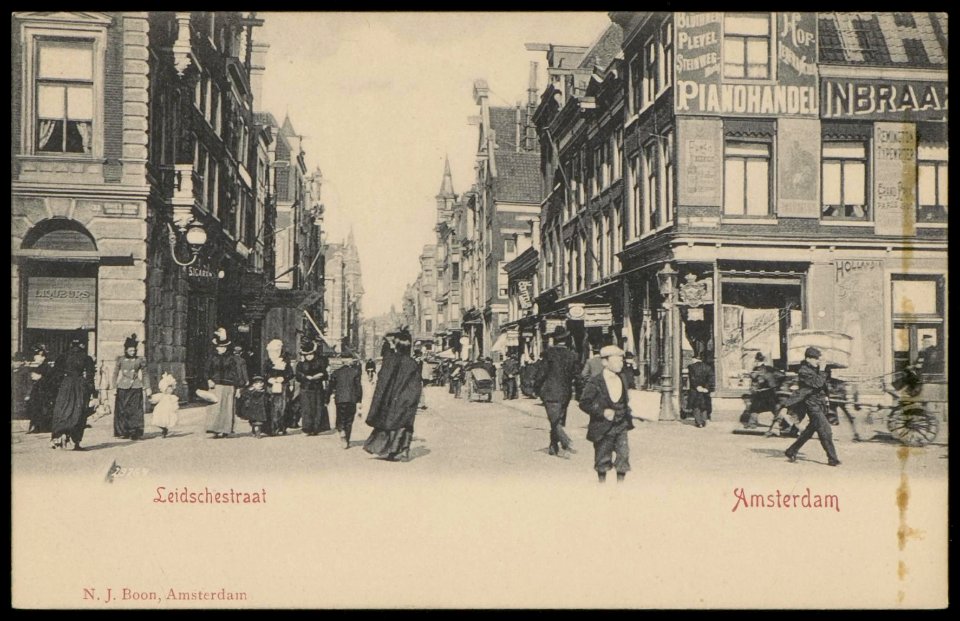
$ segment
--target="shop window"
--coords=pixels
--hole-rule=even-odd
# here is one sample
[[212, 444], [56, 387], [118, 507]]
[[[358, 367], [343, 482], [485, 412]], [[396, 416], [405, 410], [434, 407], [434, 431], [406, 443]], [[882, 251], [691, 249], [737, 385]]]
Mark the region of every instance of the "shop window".
[[725, 78], [771, 79], [771, 21], [769, 13], [726, 13], [724, 17], [723, 70]]
[[867, 202], [867, 169], [868, 163], [867, 152], [868, 146], [866, 142], [824, 142], [822, 162], [822, 218], [827, 219], [865, 221], [869, 219], [869, 212]]
[[724, 207], [723, 212], [725, 216], [749, 216], [762, 217], [770, 215], [770, 168], [771, 145], [767, 143], [757, 143], [729, 140], [725, 142], [724, 165]]
[[721, 284], [720, 350], [718, 356], [722, 371], [718, 376], [720, 387], [729, 389], [749, 387], [749, 375], [756, 352], [762, 352], [777, 368], [786, 369], [787, 359], [787, 335], [789, 330], [802, 328], [802, 287], [799, 279], [755, 277], [722, 277]]
[[35, 46], [38, 57], [35, 85], [36, 102], [34, 132], [35, 150], [39, 153], [63, 153], [92, 154], [94, 91], [94, 66], [93, 41], [79, 41], [39, 40]]
[[944, 338], [945, 330], [944, 279], [936, 276], [910, 276], [902, 275], [891, 278], [893, 334], [893, 363], [895, 372], [902, 372], [907, 365], [918, 365], [925, 379], [942, 381], [944, 372]]
[[947, 222], [947, 208], [948, 150], [946, 146], [932, 146], [918, 145], [918, 209], [917, 218], [918, 222]]

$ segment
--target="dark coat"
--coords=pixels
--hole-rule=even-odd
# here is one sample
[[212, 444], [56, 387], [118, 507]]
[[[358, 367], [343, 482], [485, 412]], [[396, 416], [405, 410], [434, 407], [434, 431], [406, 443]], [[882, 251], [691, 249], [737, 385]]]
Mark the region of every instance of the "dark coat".
[[258, 390], [250, 389], [243, 392], [238, 401], [238, 416], [253, 423], [264, 423], [268, 420], [267, 407], [267, 393], [263, 390]]
[[828, 386], [826, 374], [804, 360], [799, 366], [797, 382], [799, 389], [791, 397], [786, 400], [785, 404], [788, 408], [802, 403], [808, 413], [817, 412], [825, 416], [829, 406], [828, 397]]
[[503, 376], [506, 378], [515, 377], [519, 372], [519, 362], [512, 358], [508, 358], [503, 362], [502, 367]]
[[422, 380], [417, 362], [407, 355], [394, 354], [385, 356], [380, 372], [366, 421], [368, 425], [377, 429], [390, 431], [412, 426], [415, 418], [422, 390]]
[[690, 389], [688, 394], [687, 405], [690, 410], [699, 409], [708, 413], [712, 412], [712, 404], [709, 392], [701, 392], [695, 389], [701, 387], [712, 390], [715, 378], [713, 368], [703, 361], [697, 361], [688, 366]]
[[217, 384], [228, 385], [241, 388], [244, 374], [238, 366], [238, 358], [231, 353], [227, 353], [221, 354], [214, 353], [208, 357], [204, 366], [204, 381], [212, 381]]
[[[578, 406], [591, 417], [586, 438], [591, 442], [598, 442], [610, 433], [617, 433], [634, 428], [628, 404], [628, 393], [629, 381], [627, 373], [621, 372], [619, 376], [624, 385], [620, 399], [615, 402], [610, 397], [603, 374], [594, 375], [585, 384]], [[612, 421], [606, 419], [603, 415], [605, 409], [612, 409], [615, 413]]]
[[565, 347], [554, 346], [547, 349], [543, 356], [543, 368], [538, 391], [540, 398], [544, 401], [558, 402], [569, 401], [572, 395], [572, 384], [581, 369], [580, 363], [577, 354]]
[[358, 403], [362, 401], [362, 391], [361, 374], [359, 368], [353, 365], [345, 365], [334, 371], [331, 377], [330, 389], [335, 396], [334, 398], [336, 403]]
[[[295, 375], [297, 380], [300, 384], [301, 390], [305, 390], [318, 391], [323, 390], [323, 383], [329, 379], [327, 371], [328, 365], [328, 360], [324, 357], [314, 357], [314, 360], [304, 360], [298, 363], [296, 368]], [[322, 375], [317, 379], [307, 379], [308, 376], [315, 376]]]
[[92, 358], [79, 348], [71, 348], [55, 362], [54, 372], [61, 378], [53, 410], [52, 431], [54, 435], [69, 433], [89, 415], [88, 403], [95, 391], [94, 382], [95, 364]]

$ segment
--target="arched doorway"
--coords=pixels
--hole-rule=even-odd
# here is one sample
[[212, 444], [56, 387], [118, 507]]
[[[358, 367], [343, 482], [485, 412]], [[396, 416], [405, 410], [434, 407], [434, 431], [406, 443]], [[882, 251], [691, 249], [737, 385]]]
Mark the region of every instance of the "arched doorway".
[[26, 234], [20, 248], [20, 335], [21, 351], [27, 351], [36, 344], [45, 344], [53, 358], [64, 351], [72, 338], [81, 338], [91, 356], [96, 356], [96, 342], [99, 257], [93, 236], [78, 222], [65, 218], [52, 218], [39, 223]]

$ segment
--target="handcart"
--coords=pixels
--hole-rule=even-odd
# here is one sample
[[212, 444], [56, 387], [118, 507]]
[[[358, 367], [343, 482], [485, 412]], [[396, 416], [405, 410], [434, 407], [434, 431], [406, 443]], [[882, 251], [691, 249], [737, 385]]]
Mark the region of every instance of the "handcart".
[[486, 401], [491, 402], [494, 388], [494, 382], [487, 370], [481, 367], [477, 367], [470, 369], [467, 373], [467, 401], [472, 401], [476, 395], [478, 401], [479, 399], [486, 395]]

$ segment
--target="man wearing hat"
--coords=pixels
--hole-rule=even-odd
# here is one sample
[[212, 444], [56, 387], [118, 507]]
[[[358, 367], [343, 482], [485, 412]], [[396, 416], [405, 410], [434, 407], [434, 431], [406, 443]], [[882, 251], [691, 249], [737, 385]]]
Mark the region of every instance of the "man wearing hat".
[[694, 415], [696, 427], [701, 428], [705, 427], [712, 411], [712, 401], [710, 395], [715, 379], [714, 372], [711, 366], [701, 360], [700, 355], [695, 353], [693, 357], [693, 363], [687, 367], [690, 387], [687, 402]]
[[809, 423], [797, 439], [785, 452], [790, 462], [795, 462], [800, 449], [816, 432], [828, 459], [828, 465], [837, 467], [840, 463], [832, 439], [832, 432], [826, 415], [829, 404], [826, 374], [820, 370], [822, 352], [814, 347], [808, 347], [805, 351], [805, 359], [800, 365], [798, 373], [798, 382], [799, 388], [795, 399], [802, 403], [809, 418]]
[[330, 390], [334, 396], [336, 411], [336, 428], [344, 449], [349, 449], [353, 423], [358, 411], [358, 407], [362, 400], [363, 394], [359, 359], [355, 359], [337, 369], [332, 373], [330, 381]]
[[112, 384], [116, 387], [116, 398], [114, 412], [114, 437], [138, 440], [142, 438], [144, 430], [144, 392], [150, 388], [146, 359], [137, 355], [138, 343], [137, 337], [134, 333], [124, 341], [124, 354], [116, 359]]
[[628, 431], [634, 428], [628, 404], [628, 388], [630, 384], [629, 378], [623, 370], [624, 362], [624, 352], [618, 346], [608, 345], [600, 349], [599, 357], [602, 362], [602, 369], [600, 373], [591, 377], [585, 384], [579, 403], [580, 409], [591, 416], [586, 439], [594, 444], [595, 452], [595, 468], [600, 482], [605, 482], [608, 470], [616, 469], [618, 482], [623, 481], [630, 468], [629, 457]]
[[754, 367], [750, 374], [751, 380], [751, 386], [748, 398], [748, 404], [741, 416], [741, 421], [746, 429], [755, 429], [758, 424], [758, 414], [764, 412], [772, 412], [776, 418], [780, 408], [778, 404], [777, 393], [782, 377], [778, 370], [768, 364], [766, 358], [763, 353], [757, 352], [755, 356]]
[[328, 362], [326, 358], [317, 356], [318, 344], [312, 340], [304, 340], [301, 345], [300, 352], [302, 359], [296, 368], [295, 376], [300, 386], [300, 408], [303, 422], [302, 429], [304, 434], [312, 436], [331, 429], [326, 403], [325, 391], [328, 378]]
[[559, 325], [552, 335], [554, 345], [547, 348], [543, 356], [543, 372], [538, 389], [538, 393], [545, 406], [550, 425], [550, 436], [549, 455], [560, 455], [560, 449], [567, 451], [571, 450], [571, 441], [564, 429], [568, 405], [572, 396], [572, 385], [580, 369], [578, 356], [566, 346], [570, 334]]

